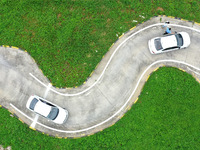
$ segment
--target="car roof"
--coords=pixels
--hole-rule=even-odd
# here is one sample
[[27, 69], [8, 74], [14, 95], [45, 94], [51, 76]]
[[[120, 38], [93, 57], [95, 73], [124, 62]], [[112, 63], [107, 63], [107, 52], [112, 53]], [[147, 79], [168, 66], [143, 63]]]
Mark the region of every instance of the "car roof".
[[51, 110], [51, 106], [48, 105], [44, 103], [39, 100], [35, 106], [34, 111], [46, 117], [47, 117]]
[[163, 49], [171, 47], [173, 47], [177, 46], [177, 40], [175, 36], [176, 35], [171, 35], [169, 36], [163, 37], [161, 38], [161, 42]]

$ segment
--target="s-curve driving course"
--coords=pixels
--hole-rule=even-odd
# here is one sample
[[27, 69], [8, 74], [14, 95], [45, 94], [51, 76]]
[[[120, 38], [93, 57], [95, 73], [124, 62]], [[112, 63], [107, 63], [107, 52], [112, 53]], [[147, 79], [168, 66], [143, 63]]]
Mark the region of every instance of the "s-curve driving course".
[[[46, 134], [58, 137], [79, 137], [93, 134], [106, 128], [112, 125], [123, 116], [126, 111], [136, 102], [145, 83], [151, 73], [160, 66], [173, 66], [184, 70], [196, 77], [197, 81], [200, 77], [200, 24], [179, 19], [175, 19], [163, 16], [159, 16], [139, 25], [126, 33], [115, 42], [94, 71], [90, 78], [82, 86], [75, 88], [60, 89], [53, 87], [49, 81], [44, 75], [30, 55], [26, 52], [13, 47], [5, 46], [0, 47], [0, 104], [12, 112], [31, 128], [37, 130]], [[188, 48], [156, 55], [151, 54], [148, 47], [148, 41], [153, 38], [162, 36], [165, 30], [162, 26], [165, 21], [171, 21], [169, 25], [173, 31], [179, 32], [183, 31], [188, 33], [192, 42]], [[69, 116], [67, 122], [61, 125], [54, 123], [34, 113], [26, 108], [26, 104], [29, 97], [34, 94], [44, 98], [59, 106], [68, 110]]]

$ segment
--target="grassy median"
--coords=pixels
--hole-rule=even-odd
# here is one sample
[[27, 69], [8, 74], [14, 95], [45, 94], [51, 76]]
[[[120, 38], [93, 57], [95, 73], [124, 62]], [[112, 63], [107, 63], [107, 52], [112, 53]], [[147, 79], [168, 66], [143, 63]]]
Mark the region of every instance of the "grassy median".
[[[71, 87], [81, 85], [93, 70], [115, 40], [123, 33], [127, 31], [132, 27], [154, 16], [163, 14], [186, 19], [193, 21], [200, 22], [200, 15], [199, 10], [200, 4], [199, 0], [172, 1], [129, 0], [111, 1], [105, 0], [85, 1], [37, 0], [21, 1], [0, 0], [0, 45], [6, 45], [15, 46], [28, 51], [35, 60], [46, 76], [50, 79], [54, 86], [61, 87]], [[10, 114], [7, 110], [0, 108], [0, 143], [5, 147], [10, 145], [14, 149], [100, 149], [198, 149], [200, 144], [200, 104], [200, 86], [192, 76], [173, 68], [161, 68], [150, 77], [143, 90], [138, 101], [126, 115], [113, 126], [89, 137], [77, 139], [56, 139], [31, 130]]]

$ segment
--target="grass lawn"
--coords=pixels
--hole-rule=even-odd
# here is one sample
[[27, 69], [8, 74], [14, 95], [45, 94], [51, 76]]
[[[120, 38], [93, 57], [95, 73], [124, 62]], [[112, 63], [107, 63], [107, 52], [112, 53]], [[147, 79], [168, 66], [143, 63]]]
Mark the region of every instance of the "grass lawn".
[[[112, 44], [121, 34], [137, 24], [146, 20], [153, 16], [162, 14], [187, 19], [193, 21], [200, 22], [200, 12], [199, 14], [200, 3], [198, 0], [170, 1], [159, 0], [155, 1], [145, 0], [121, 0], [117, 1], [103, 0], [72, 1], [56, 0], [17, 0], [13, 1], [9, 0], [0, 0], [0, 45], [6, 45], [15, 46], [28, 51], [35, 60], [44, 73], [50, 80], [54, 86], [61, 87], [71, 87], [81, 85], [93, 70]], [[0, 120], [0, 144], [7, 146], [11, 145], [13, 149], [99, 149], [198, 149], [200, 146], [200, 104], [200, 85], [188, 74], [173, 68], [161, 68], [150, 77], [143, 90], [138, 101], [126, 115], [113, 126], [91, 136], [78, 139], [56, 139], [31, 130], [15, 118], [12, 118], [7, 110], [0, 108], [1, 119]]]
[[106, 129], [91, 136], [77, 139], [59, 139], [51, 137], [29, 129], [27, 125], [23, 124], [16, 118], [12, 118], [7, 110], [0, 108], [1, 117], [0, 122], [0, 143], [6, 147], [10, 145], [12, 148], [17, 150], [22, 149], [43, 149], [47, 150], [52, 149], [108, 149], [151, 149], [167, 149], [199, 149], [200, 143], [200, 84], [190, 75], [177, 69], [169, 67], [162, 68], [152, 74], [145, 85], [137, 103], [128, 111], [124, 117], [111, 127]]

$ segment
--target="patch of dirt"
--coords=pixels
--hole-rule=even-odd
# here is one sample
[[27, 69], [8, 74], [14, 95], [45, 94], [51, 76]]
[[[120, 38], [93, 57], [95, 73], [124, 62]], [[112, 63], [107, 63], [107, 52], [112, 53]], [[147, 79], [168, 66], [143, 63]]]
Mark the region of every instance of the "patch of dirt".
[[160, 10], [160, 11], [164, 11], [165, 10], [161, 7], [157, 7], [156, 11], [157, 9], [157, 11]]
[[91, 56], [91, 54], [87, 54], [87, 57], [90, 58]]
[[94, 29], [89, 33], [93, 34], [96, 34], [96, 29]]
[[60, 12], [57, 16], [57, 18], [58, 20], [61, 16]]
[[106, 34], [106, 32], [102, 32], [101, 35], [101, 36], [105, 36]]
[[107, 21], [107, 23], [110, 23], [110, 18], [108, 18]]

